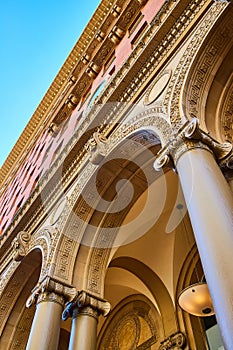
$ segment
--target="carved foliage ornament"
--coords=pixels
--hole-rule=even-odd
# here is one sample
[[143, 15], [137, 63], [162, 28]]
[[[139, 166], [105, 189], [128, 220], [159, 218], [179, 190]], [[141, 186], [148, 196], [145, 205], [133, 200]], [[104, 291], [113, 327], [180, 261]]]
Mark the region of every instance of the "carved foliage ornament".
[[164, 166], [168, 166], [170, 162], [174, 161], [175, 165], [183, 153], [191, 149], [198, 148], [208, 149], [206, 150], [212, 151], [220, 165], [224, 163], [227, 167], [228, 164], [232, 164], [232, 156], [233, 158], [232, 149], [233, 149], [232, 145], [228, 142], [221, 144], [216, 141], [209, 135], [199, 128], [199, 122], [195, 117], [191, 122], [185, 123], [181, 129], [178, 132], [162, 150], [158, 152], [154, 165], [155, 170], [158, 171]]
[[76, 289], [74, 287], [68, 286], [67, 286], [52, 278], [48, 276], [46, 276], [43, 280], [36, 285], [26, 303], [26, 307], [30, 307], [32, 304], [37, 303], [44, 301], [52, 301], [57, 302], [63, 305], [64, 305], [64, 299], [69, 300], [73, 298], [76, 293]]
[[105, 147], [107, 140], [101, 133], [97, 131], [98, 132], [94, 132], [92, 137], [90, 138], [86, 147], [90, 155], [90, 161], [94, 164], [96, 165], [100, 163], [101, 161], [105, 156], [106, 152]]
[[66, 308], [63, 312], [62, 317], [63, 320], [67, 320], [68, 318], [73, 316], [75, 313], [76, 315], [81, 311], [86, 308], [94, 310], [96, 312], [96, 316], [100, 315], [107, 316], [111, 308], [110, 303], [103, 299], [97, 297], [85, 291], [80, 291], [72, 301], [66, 304]]

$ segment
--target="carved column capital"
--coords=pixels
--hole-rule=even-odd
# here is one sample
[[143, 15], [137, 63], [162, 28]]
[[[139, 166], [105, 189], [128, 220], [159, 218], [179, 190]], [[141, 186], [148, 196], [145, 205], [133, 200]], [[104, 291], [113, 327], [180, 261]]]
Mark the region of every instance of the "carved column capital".
[[186, 340], [185, 335], [181, 332], [176, 332], [161, 342], [161, 347], [160, 345], [159, 350], [177, 350], [184, 349], [186, 344]]
[[31, 238], [31, 236], [28, 232], [24, 231], [20, 231], [14, 239], [11, 244], [14, 251], [14, 255], [13, 259], [16, 261], [18, 261], [22, 260], [25, 256], [27, 252], [28, 246], [28, 244]]
[[164, 166], [175, 167], [178, 161], [182, 154], [192, 149], [202, 148], [207, 150], [213, 153], [217, 161], [221, 164], [226, 159], [232, 159], [227, 164], [232, 166], [232, 160], [233, 154], [232, 149], [232, 145], [228, 142], [221, 144], [215, 140], [209, 135], [200, 129], [198, 120], [193, 117], [192, 121], [185, 124], [182, 127], [178, 132], [163, 149], [159, 151], [155, 159], [154, 166], [155, 170], [159, 171]]
[[66, 308], [63, 312], [62, 319], [65, 320], [69, 318], [70, 317], [76, 316], [80, 313], [85, 314], [87, 314], [94, 317], [98, 317], [100, 315], [107, 316], [111, 308], [110, 303], [105, 300], [95, 296], [85, 291], [80, 291], [72, 301], [66, 304]]
[[65, 301], [70, 300], [73, 298], [76, 293], [76, 289], [73, 287], [65, 285], [61, 282], [49, 276], [46, 276], [43, 280], [38, 283], [32, 291], [32, 292], [30, 296], [27, 300], [26, 305], [28, 307], [35, 303], [39, 303], [43, 301], [52, 301], [57, 302], [63, 305], [64, 305]]

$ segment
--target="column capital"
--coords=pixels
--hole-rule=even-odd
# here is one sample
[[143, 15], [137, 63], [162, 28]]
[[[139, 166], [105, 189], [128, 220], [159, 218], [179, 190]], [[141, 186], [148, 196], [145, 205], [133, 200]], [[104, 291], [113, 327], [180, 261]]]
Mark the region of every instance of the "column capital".
[[186, 340], [185, 335], [181, 332], [176, 332], [167, 338], [163, 341], [161, 343], [159, 350], [181, 349], [184, 349], [186, 344]]
[[84, 313], [92, 316], [97, 317], [100, 315], [107, 316], [111, 308], [110, 303], [105, 300], [100, 298], [85, 291], [79, 291], [75, 297], [72, 301], [67, 303], [66, 306], [65, 310], [63, 311], [62, 318], [63, 320], [67, 320], [69, 317], [76, 316], [80, 313]]
[[73, 287], [63, 284], [62, 282], [55, 279], [49, 276], [45, 276], [45, 278], [41, 281], [34, 287], [30, 296], [27, 300], [26, 305], [28, 307], [35, 303], [39, 303], [43, 301], [46, 301], [57, 302], [63, 305], [64, 305], [65, 301], [69, 300], [73, 300], [72, 299], [76, 293], [76, 289]]
[[173, 167], [175, 168], [178, 161], [182, 154], [190, 150], [200, 148], [205, 149], [212, 153], [223, 168], [225, 167], [233, 169], [233, 154], [232, 150], [233, 148], [231, 144], [227, 142], [222, 144], [213, 139], [212, 137], [202, 130], [200, 129], [198, 120], [194, 118], [189, 122], [185, 123], [169, 142], [158, 153], [155, 160], [154, 164], [154, 168], [157, 172], [164, 166]]

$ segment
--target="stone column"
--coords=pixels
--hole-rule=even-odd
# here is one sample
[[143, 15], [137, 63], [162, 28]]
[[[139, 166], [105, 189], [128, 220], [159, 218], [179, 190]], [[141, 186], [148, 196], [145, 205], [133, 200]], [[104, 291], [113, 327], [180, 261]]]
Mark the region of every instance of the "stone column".
[[208, 135], [200, 130], [196, 118], [189, 124], [184, 126], [172, 141], [170, 145], [163, 149], [158, 156], [155, 162], [155, 168], [158, 169], [172, 159], [179, 176], [194, 233], [198, 249], [215, 310], [216, 316], [224, 343], [225, 349], [229, 350], [233, 350], [233, 276], [232, 272], [233, 232], [233, 196], [229, 185], [225, 179], [216, 161], [218, 161], [223, 168], [227, 166], [232, 166], [232, 146], [229, 144], [219, 144]]
[[61, 318], [64, 305], [69, 296], [75, 293], [74, 288], [69, 288], [49, 277], [47, 277], [35, 287], [27, 301], [26, 306], [29, 307], [34, 303], [36, 303], [36, 310], [31, 329], [27, 345], [26, 350], [56, 350], [58, 346], [60, 331]]
[[94, 350], [96, 349], [98, 317], [101, 315], [106, 316], [110, 310], [110, 304], [106, 301], [102, 299], [96, 297], [85, 291], [80, 291], [77, 295], [72, 302], [67, 304], [62, 316], [63, 320], [65, 320], [69, 317], [72, 317], [72, 324], [70, 340], [69, 346], [69, 350]]

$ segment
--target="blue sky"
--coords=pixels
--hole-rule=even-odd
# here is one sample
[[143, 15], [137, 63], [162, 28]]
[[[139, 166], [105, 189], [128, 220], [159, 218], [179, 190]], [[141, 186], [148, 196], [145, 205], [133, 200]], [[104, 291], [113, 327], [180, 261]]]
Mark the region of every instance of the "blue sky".
[[101, 0], [79, 1], [81, 0], [38, 0], [34, 1], [30, 0], [2, 0], [0, 4], [0, 102], [1, 125], [0, 130], [0, 167], [9, 153], [49, 87], [85, 27]]

